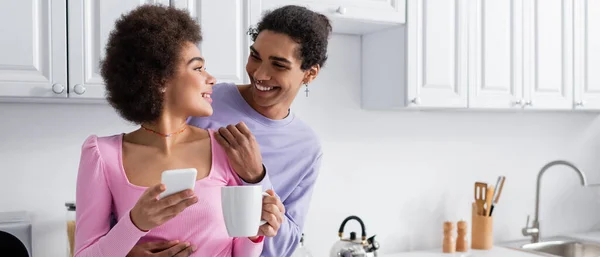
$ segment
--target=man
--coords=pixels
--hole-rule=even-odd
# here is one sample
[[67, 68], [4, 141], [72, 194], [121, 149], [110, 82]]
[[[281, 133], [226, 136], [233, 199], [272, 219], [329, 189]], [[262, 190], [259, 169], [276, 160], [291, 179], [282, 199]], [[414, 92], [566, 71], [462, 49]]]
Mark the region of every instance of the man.
[[[257, 28], [250, 31], [253, 43], [246, 67], [251, 83], [247, 85], [219, 84], [214, 86], [212, 95], [214, 112], [212, 116], [200, 118], [193, 117], [188, 120], [189, 124], [203, 128], [218, 129], [217, 138], [226, 151], [233, 168], [254, 171], [255, 179], [246, 183], [258, 182], [265, 189], [273, 189], [283, 203], [279, 210], [285, 213], [284, 220], [276, 236], [265, 238], [262, 257], [286, 257], [293, 253], [300, 239], [314, 186], [321, 163], [322, 155], [320, 142], [313, 130], [290, 111], [290, 106], [303, 85], [308, 97], [308, 84], [314, 80], [327, 59], [327, 46], [331, 28], [330, 21], [323, 15], [299, 6], [285, 6], [267, 13], [258, 24]], [[186, 248], [182, 241], [138, 244], [128, 256], [182, 257], [191, 255], [192, 245]]]

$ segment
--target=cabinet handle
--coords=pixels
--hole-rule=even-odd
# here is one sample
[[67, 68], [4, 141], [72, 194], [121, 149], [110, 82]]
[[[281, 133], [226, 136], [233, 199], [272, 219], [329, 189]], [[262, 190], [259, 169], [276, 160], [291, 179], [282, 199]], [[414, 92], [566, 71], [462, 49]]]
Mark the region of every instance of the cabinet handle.
[[56, 83], [52, 85], [52, 89], [53, 93], [58, 94], [62, 94], [64, 92], [65, 88], [62, 84]]
[[523, 107], [523, 100], [521, 99], [514, 101], [513, 104], [515, 106], [519, 106]]
[[577, 106], [582, 106], [580, 107], [584, 106], [585, 102], [584, 104], [584, 101], [579, 101], [574, 104]]
[[525, 101], [525, 106], [532, 106], [533, 104], [531, 100], [530, 100], [526, 102]]
[[343, 15], [344, 14], [346, 13], [346, 8], [342, 6], [341, 6], [337, 8], [336, 12]]
[[413, 98], [411, 101], [412, 104], [419, 105], [420, 103], [421, 102], [419, 97], [415, 97], [417, 98]]
[[86, 88], [82, 85], [80, 84], [76, 84], [74, 87], [74, 92], [79, 95], [81, 95], [85, 93], [86, 92]]

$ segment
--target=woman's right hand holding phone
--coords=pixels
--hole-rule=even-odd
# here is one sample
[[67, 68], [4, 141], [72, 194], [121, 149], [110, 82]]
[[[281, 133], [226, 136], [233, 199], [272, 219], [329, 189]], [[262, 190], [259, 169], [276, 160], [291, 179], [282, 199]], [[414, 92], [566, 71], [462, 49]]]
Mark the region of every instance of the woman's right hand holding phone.
[[159, 184], [149, 188], [143, 193], [130, 213], [131, 220], [137, 228], [143, 231], [148, 231], [156, 227], [161, 225], [177, 215], [186, 208], [196, 203], [198, 200], [193, 191], [188, 189], [168, 196], [160, 199], [157, 197], [166, 189], [164, 184]]

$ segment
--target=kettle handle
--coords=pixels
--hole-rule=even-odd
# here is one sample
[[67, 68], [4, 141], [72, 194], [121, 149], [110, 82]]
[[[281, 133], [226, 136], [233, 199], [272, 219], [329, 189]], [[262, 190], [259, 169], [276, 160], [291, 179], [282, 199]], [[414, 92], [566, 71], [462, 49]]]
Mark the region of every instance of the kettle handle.
[[363, 221], [358, 217], [353, 215], [344, 219], [343, 222], [342, 222], [338, 232], [339, 237], [342, 238], [343, 236], [343, 231], [345, 226], [348, 221], [353, 219], [359, 222], [361, 227], [362, 232], [361, 233], [361, 237], [362, 241], [365, 241], [366, 239], [366, 232], [365, 227]]

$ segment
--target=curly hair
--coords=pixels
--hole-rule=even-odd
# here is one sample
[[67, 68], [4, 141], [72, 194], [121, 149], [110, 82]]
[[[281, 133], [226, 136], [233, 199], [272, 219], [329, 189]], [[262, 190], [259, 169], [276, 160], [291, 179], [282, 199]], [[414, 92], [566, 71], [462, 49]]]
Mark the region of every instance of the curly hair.
[[188, 42], [198, 44], [202, 39], [200, 25], [184, 10], [158, 5], [142, 5], [128, 13], [124, 14], [116, 21], [114, 30], [110, 33], [106, 47], [106, 54], [104, 59], [101, 63], [101, 72], [106, 88], [106, 96], [108, 101], [124, 119], [138, 124], [154, 121], [161, 115], [164, 100], [162, 92], [166, 81], [174, 76], [182, 47]]
[[302, 61], [301, 69], [306, 70], [317, 64], [323, 67], [327, 59], [327, 47], [329, 37], [332, 31], [332, 27], [328, 18], [324, 15], [310, 10], [304, 7], [292, 5], [287, 5], [268, 12], [265, 15], [255, 28], [251, 28], [248, 32], [254, 42], [261, 31], [266, 30], [287, 35], [300, 45], [298, 55]]

